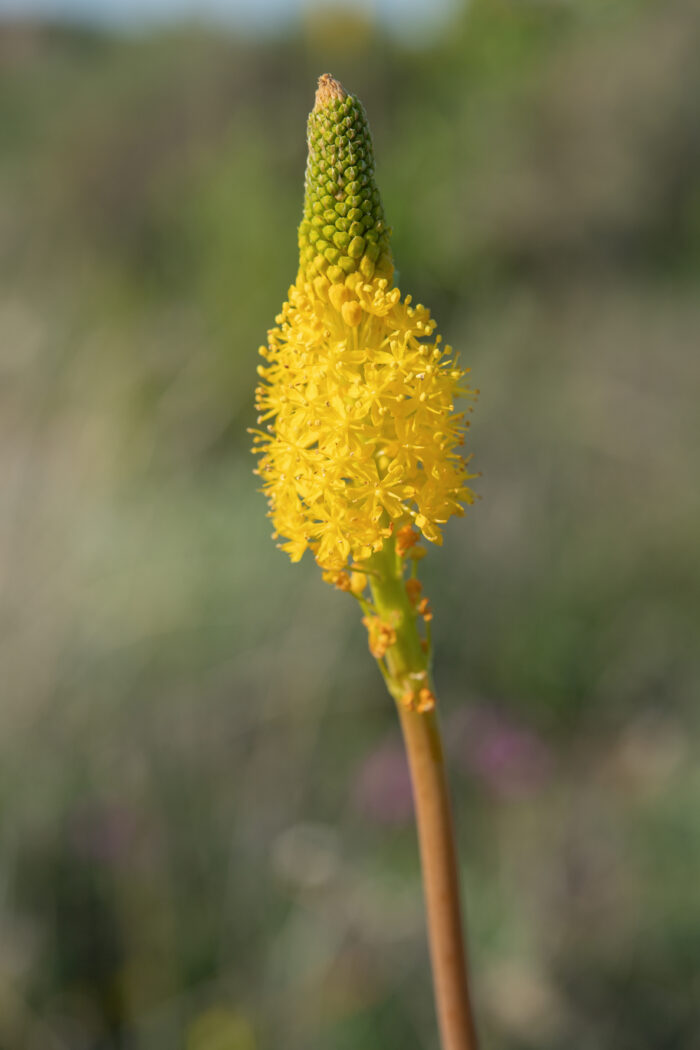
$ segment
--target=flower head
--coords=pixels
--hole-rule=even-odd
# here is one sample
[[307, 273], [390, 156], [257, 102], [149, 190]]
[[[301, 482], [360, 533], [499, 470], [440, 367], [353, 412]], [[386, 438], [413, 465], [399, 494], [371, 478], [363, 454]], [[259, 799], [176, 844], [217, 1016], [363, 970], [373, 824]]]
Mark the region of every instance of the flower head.
[[381, 548], [391, 530], [414, 526], [430, 541], [441, 543], [440, 526], [473, 500], [465, 461], [459, 452], [466, 426], [463, 412], [454, 410], [457, 396], [470, 393], [451, 347], [442, 345], [428, 310], [394, 287], [389, 235], [374, 178], [372, 142], [360, 101], [327, 75], [320, 79], [315, 106], [309, 117], [305, 204], [299, 231], [300, 263], [297, 279], [260, 352], [267, 363], [258, 367], [261, 378], [256, 399], [259, 426], [254, 439], [264, 491], [281, 547], [297, 562], [308, 547], [324, 570], [339, 571], [351, 561], [363, 561]]

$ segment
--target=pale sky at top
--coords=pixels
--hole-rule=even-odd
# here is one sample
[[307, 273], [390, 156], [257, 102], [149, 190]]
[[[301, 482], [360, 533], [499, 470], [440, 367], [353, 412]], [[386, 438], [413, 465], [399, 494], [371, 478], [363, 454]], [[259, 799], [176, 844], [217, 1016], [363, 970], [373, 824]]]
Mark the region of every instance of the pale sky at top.
[[327, 0], [322, 4], [297, 0], [0, 0], [0, 17], [7, 16], [63, 18], [105, 25], [137, 27], [185, 18], [218, 21], [235, 26], [272, 30], [319, 6], [361, 11], [375, 18], [387, 28], [410, 33], [437, 29], [444, 23], [454, 6], [454, 0]]

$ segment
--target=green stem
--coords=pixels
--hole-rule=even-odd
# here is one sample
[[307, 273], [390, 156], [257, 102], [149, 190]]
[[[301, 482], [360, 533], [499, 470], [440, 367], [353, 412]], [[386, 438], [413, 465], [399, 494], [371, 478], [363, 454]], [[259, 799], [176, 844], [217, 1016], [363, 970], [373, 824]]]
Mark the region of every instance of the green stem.
[[397, 704], [411, 775], [422, 869], [431, 960], [437, 1012], [443, 1050], [476, 1050], [477, 1043], [470, 997], [462, 924], [457, 856], [440, 729], [435, 709], [421, 712], [410, 708], [401, 698], [421, 682], [431, 689], [427, 654], [421, 644], [415, 612], [408, 597], [402, 575], [402, 564], [391, 539], [369, 564], [376, 574], [368, 577], [378, 615], [396, 628], [396, 642], [386, 652], [387, 684]]
[[386, 653], [386, 662], [394, 685], [390, 691], [396, 700], [400, 701], [407, 688], [414, 686], [422, 679], [428, 685], [428, 657], [421, 644], [421, 639], [418, 632], [415, 611], [409, 599], [403, 578], [403, 568], [401, 560], [396, 552], [394, 539], [386, 541], [381, 551], [373, 555], [367, 564], [371, 572], [368, 576], [369, 584], [378, 616], [396, 629], [396, 641]]

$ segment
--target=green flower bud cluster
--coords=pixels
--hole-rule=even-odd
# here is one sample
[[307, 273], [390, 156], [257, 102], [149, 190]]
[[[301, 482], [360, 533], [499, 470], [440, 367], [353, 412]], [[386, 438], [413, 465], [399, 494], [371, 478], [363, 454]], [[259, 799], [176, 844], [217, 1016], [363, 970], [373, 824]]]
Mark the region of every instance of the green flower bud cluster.
[[375, 275], [391, 279], [393, 268], [389, 244], [390, 230], [386, 225], [381, 201], [374, 177], [374, 158], [368, 122], [362, 105], [356, 96], [347, 94], [339, 83], [327, 74], [320, 78], [316, 101], [308, 122], [308, 159], [306, 171], [304, 213], [299, 229], [300, 269], [308, 279], [323, 275], [332, 283], [344, 282], [349, 275], [359, 272], [364, 280], [371, 280]]

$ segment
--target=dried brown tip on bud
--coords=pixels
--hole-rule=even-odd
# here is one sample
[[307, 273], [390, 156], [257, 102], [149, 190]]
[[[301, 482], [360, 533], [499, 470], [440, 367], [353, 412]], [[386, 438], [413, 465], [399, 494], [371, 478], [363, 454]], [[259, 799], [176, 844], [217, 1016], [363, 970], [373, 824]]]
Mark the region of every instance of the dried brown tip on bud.
[[315, 101], [314, 109], [318, 109], [334, 100], [339, 100], [341, 101], [347, 97], [347, 93], [339, 82], [329, 74], [324, 74], [319, 78]]

